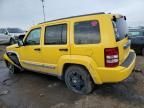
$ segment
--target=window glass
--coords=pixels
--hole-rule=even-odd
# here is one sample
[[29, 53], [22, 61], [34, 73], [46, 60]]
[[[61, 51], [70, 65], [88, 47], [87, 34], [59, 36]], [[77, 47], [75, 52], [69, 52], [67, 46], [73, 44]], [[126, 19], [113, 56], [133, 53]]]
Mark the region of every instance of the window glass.
[[45, 44], [53, 44], [51, 45], [56, 44], [66, 44], [67, 40], [67, 25], [65, 24], [60, 24], [62, 25], [58, 25], [50, 26], [46, 27], [45, 38]]
[[28, 45], [39, 45], [40, 43], [40, 30], [42, 29], [39, 28], [37, 29], [35, 29], [31, 31], [26, 39], [25, 44]]
[[88, 21], [84, 22], [79, 22], [75, 23], [74, 28], [75, 39], [74, 39], [76, 44], [92, 44], [99, 43], [100, 41], [100, 30], [98, 21]]
[[125, 38], [128, 34], [128, 29], [126, 20], [123, 18], [117, 18], [116, 21], [113, 21], [113, 25], [116, 36], [116, 41], [119, 41]]

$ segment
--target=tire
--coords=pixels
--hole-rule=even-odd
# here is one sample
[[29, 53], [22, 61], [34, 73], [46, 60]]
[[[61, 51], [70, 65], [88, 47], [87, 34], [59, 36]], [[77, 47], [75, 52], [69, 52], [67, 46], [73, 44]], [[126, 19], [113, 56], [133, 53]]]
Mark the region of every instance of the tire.
[[15, 40], [11, 38], [10, 41], [10, 45], [11, 45], [15, 44]]
[[81, 66], [73, 65], [74, 66], [70, 66], [66, 71], [65, 76], [65, 82], [68, 88], [72, 90], [73, 92], [81, 94], [88, 94], [92, 92], [94, 85], [94, 84], [87, 70], [85, 69]]
[[19, 69], [12, 64], [10, 63], [7, 64], [9, 71], [10, 74], [15, 74], [21, 71], [19, 70], [21, 69]]
[[142, 56], [144, 56], [144, 48], [142, 48]]

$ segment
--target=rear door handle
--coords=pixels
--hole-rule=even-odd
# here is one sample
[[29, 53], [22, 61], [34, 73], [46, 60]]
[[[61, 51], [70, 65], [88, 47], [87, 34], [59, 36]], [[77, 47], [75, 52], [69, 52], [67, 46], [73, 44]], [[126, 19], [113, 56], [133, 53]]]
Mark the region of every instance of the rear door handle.
[[41, 51], [41, 49], [40, 48], [36, 48], [33, 50], [37, 51]]
[[68, 49], [66, 48], [63, 48], [59, 49], [59, 51], [68, 51]]

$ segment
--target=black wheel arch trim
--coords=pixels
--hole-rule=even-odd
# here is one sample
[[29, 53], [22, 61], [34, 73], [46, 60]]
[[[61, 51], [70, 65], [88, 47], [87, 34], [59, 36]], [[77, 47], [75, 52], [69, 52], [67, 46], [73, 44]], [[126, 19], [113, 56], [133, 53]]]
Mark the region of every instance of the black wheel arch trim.
[[19, 61], [19, 56], [14, 52], [9, 51], [6, 53], [10, 60], [14, 62], [13, 63], [20, 67], [22, 67]]

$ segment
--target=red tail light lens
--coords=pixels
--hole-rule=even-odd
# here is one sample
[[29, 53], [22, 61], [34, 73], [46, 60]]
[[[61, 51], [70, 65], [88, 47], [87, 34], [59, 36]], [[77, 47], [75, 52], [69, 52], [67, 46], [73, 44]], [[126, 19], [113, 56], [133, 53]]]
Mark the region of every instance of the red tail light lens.
[[119, 54], [118, 47], [114, 48], [105, 48], [104, 52], [105, 56], [105, 66], [108, 67], [114, 67], [118, 66], [119, 62]]

